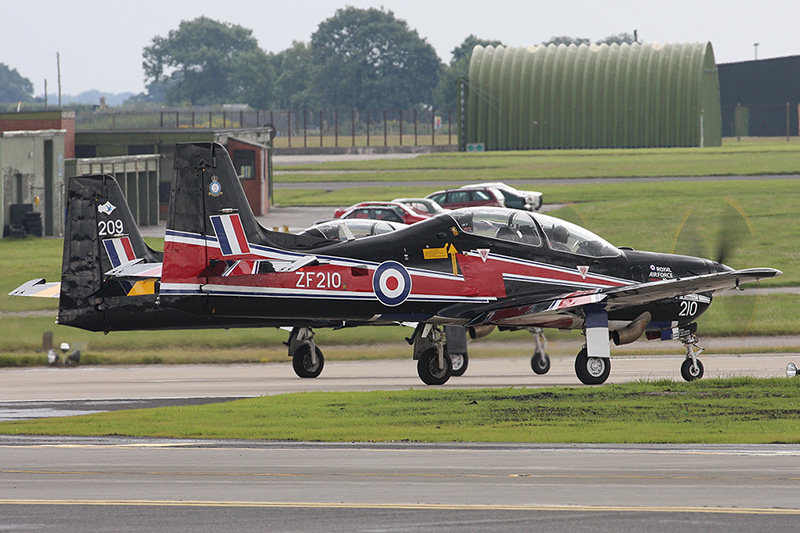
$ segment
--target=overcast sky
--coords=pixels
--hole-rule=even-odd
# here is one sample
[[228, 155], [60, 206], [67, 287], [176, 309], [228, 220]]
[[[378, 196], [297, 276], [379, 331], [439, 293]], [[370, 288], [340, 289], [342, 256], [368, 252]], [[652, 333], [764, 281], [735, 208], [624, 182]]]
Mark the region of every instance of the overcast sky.
[[800, 0], [666, 0], [617, 1], [613, 0], [385, 0], [381, 1], [283, 0], [240, 1], [182, 0], [80, 0], [72, 2], [36, 0], [0, 0], [0, 60], [33, 82], [36, 96], [43, 94], [45, 78], [49, 93], [55, 94], [57, 79], [56, 52], [60, 52], [62, 94], [75, 94], [92, 89], [113, 93], [145, 91], [141, 54], [155, 36], [165, 36], [182, 21], [204, 16], [218, 21], [238, 24], [252, 30], [261, 48], [276, 53], [289, 47], [293, 41], [308, 41], [320, 22], [334, 15], [336, 10], [349, 4], [358, 7], [383, 7], [404, 20], [433, 46], [444, 63], [450, 61], [450, 52], [472, 33], [483, 39], [497, 39], [510, 46], [538, 44], [557, 34], [596, 39], [636, 29], [644, 42], [712, 42], [718, 64], [754, 59], [756, 42], [758, 59], [800, 54]]

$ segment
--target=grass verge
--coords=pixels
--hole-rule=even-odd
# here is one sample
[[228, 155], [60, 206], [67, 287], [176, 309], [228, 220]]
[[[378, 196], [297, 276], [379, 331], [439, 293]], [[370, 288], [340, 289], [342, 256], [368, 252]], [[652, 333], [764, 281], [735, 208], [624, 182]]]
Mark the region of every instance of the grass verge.
[[180, 438], [207, 438], [349, 442], [409, 441], [430, 442], [476, 441], [509, 442], [686, 443], [800, 443], [800, 388], [795, 380], [775, 379], [732, 378], [682, 383], [663, 381], [574, 388], [449, 390], [437, 389], [340, 393], [299, 393], [256, 398], [212, 405], [134, 410], [81, 416], [0, 423], [0, 434], [117, 435]]

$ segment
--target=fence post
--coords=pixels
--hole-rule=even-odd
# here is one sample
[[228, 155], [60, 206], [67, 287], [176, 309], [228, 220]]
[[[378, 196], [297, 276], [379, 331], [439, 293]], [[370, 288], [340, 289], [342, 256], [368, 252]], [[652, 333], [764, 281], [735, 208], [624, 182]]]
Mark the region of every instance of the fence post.
[[304, 142], [303, 144], [304, 148], [307, 147], [307, 111], [305, 108], [303, 111], [303, 138]]
[[388, 146], [387, 141], [387, 111], [385, 108], [383, 111], [384, 131], [384, 146]]
[[452, 145], [452, 110], [448, 110], [448, 145]]
[[179, 126], [179, 111], [177, 111], [175, 112], [176, 122], [175, 127], [178, 128]]
[[226, 111], [223, 111], [223, 128], [227, 128], [227, 120]]
[[291, 132], [292, 134], [291, 127], [291, 110], [287, 110], [287, 131], [288, 143], [288, 147], [291, 148]]
[[193, 108], [191, 116], [191, 123], [193, 129], [195, 126], [195, 112]]
[[338, 110], [334, 110], [334, 122], [335, 142], [335, 147], [338, 147]]
[[240, 121], [239, 128], [243, 128], [244, 126], [244, 114], [243, 110], [240, 110], [239, 115]]
[[351, 146], [355, 146], [355, 109], [351, 109], [351, 128], [352, 142]]
[[403, 144], [403, 120], [402, 113], [403, 113], [402, 109], [400, 110], [399, 111], [399, 145], [402, 146]]
[[370, 112], [371, 111], [367, 110], [366, 132], [366, 146], [370, 146], [370, 116]]
[[415, 108], [413, 116], [414, 122], [414, 146], [418, 146], [418, 140], [417, 119], [417, 111]]
[[163, 128], [164, 126], [164, 113], [162, 110], [160, 113], [160, 127]]
[[320, 109], [319, 114], [319, 125], [320, 143], [320, 147], [323, 147], [323, 125], [322, 127], [323, 121], [323, 113]]
[[786, 136], [788, 142], [790, 139], [790, 119], [789, 115], [790, 111], [790, 103], [786, 101], [786, 115], [785, 119], [786, 125]]
[[213, 115], [211, 111], [209, 111], [208, 128], [212, 128], [213, 120]]
[[435, 119], [436, 117], [434, 108], [431, 109], [432, 116], [432, 120], [431, 124], [432, 128], [432, 146], [435, 146]]

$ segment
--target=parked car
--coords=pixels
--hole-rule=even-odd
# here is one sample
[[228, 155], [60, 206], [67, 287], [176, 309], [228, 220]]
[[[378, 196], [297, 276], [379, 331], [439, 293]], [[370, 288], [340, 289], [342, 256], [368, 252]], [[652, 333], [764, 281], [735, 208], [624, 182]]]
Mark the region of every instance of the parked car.
[[430, 215], [419, 213], [407, 205], [397, 202], [362, 202], [345, 209], [337, 209], [334, 214], [334, 218], [344, 218], [367, 219], [385, 220], [407, 224], [412, 224], [430, 218]]
[[504, 197], [505, 206], [509, 208], [521, 209], [529, 211], [535, 211], [540, 209], [543, 203], [543, 193], [536, 191], [526, 191], [520, 190], [501, 182], [488, 182], [478, 184], [466, 185], [461, 188], [470, 189], [496, 188]]
[[303, 235], [307, 235], [335, 241], [347, 241], [361, 238], [369, 236], [388, 233], [408, 226], [400, 223], [383, 220], [357, 219], [341, 219], [341, 218], [316, 224], [306, 229], [299, 234]]
[[393, 200], [393, 202], [398, 202], [409, 206], [416, 211], [425, 214], [432, 216], [434, 216], [448, 211], [441, 206], [436, 202], [428, 198], [401, 198]]
[[498, 207], [505, 207], [504, 198], [498, 189], [488, 187], [468, 189], [464, 188], [442, 190], [428, 195], [426, 198], [432, 199], [443, 207], [449, 209], [455, 209], [465, 207], [487, 206]]

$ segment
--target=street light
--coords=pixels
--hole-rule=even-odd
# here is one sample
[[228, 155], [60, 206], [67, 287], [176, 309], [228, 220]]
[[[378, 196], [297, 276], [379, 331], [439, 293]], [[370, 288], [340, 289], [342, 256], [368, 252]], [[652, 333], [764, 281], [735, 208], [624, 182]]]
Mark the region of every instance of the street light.
[[757, 60], [757, 52], [759, 44], [757, 42], [753, 44], [754, 48], [754, 59]]

